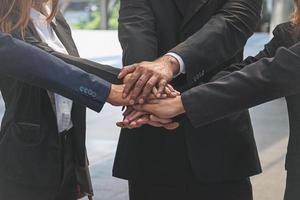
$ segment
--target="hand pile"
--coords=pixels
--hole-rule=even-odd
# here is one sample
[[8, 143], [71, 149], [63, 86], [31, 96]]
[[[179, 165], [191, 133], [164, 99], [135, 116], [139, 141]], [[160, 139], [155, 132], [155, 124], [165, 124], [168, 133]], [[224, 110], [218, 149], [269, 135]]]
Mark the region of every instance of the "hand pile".
[[179, 123], [172, 120], [172, 118], [185, 112], [181, 100], [180, 93], [174, 89], [171, 85], [168, 84], [172, 79], [174, 75], [178, 72], [178, 63], [176, 59], [170, 56], [163, 56], [163, 57], [153, 62], [144, 62], [124, 67], [118, 77], [123, 80], [124, 84], [119, 86], [113, 85], [112, 88], [112, 93], [109, 98], [109, 102], [114, 105], [127, 105], [127, 110], [123, 113], [124, 117], [123, 121], [117, 123], [118, 126], [124, 128], [137, 128], [146, 124], [156, 127], [163, 127], [169, 130], [175, 129], [179, 127]]

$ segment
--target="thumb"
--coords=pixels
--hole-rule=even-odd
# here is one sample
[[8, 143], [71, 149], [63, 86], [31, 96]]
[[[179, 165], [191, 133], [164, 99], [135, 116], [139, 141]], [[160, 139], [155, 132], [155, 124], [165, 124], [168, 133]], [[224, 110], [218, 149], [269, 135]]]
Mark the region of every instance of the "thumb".
[[124, 77], [129, 74], [134, 72], [136, 68], [136, 67], [135, 63], [134, 65], [126, 66], [122, 69], [118, 76], [119, 80], [120, 79], [126, 78]]

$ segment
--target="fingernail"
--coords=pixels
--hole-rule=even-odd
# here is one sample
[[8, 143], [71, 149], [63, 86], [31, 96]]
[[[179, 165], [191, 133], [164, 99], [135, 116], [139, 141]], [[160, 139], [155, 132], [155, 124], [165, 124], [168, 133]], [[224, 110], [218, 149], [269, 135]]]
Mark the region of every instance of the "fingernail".
[[140, 99], [139, 102], [140, 104], [144, 104], [144, 99]]
[[134, 105], [135, 103], [135, 101], [134, 100], [130, 100], [129, 103], [130, 105]]
[[159, 93], [157, 93], [157, 97], [160, 98], [161, 96], [161, 94]]
[[126, 98], [127, 97], [127, 93], [123, 93], [123, 98]]

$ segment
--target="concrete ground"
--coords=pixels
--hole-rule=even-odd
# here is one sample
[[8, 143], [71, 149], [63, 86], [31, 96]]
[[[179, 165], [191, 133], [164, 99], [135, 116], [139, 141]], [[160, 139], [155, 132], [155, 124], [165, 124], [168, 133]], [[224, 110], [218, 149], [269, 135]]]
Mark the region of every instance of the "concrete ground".
[[[282, 200], [284, 191], [285, 179], [284, 163], [288, 136], [288, 120], [286, 106], [284, 99], [280, 99], [251, 109], [251, 113], [255, 134], [264, 172], [263, 174], [253, 178], [253, 183], [255, 200]], [[89, 157], [91, 162], [91, 168], [96, 200], [128, 200], [127, 190], [128, 192], [126, 181], [120, 180], [112, 177], [111, 172], [115, 151], [120, 130], [115, 126], [115, 122], [121, 119], [121, 113], [120, 108], [116, 108], [106, 105], [100, 115], [99, 114], [89, 110], [87, 120], [87, 127], [88, 139], [87, 144]], [[117, 33], [113, 31], [74, 31], [74, 37], [82, 57], [94, 60], [100, 62], [120, 67], [121, 65], [121, 50], [117, 38]], [[254, 55], [263, 45], [269, 39], [268, 35], [262, 34], [257, 34], [249, 40], [245, 55]], [[3, 104], [0, 108], [0, 112], [3, 112]]]

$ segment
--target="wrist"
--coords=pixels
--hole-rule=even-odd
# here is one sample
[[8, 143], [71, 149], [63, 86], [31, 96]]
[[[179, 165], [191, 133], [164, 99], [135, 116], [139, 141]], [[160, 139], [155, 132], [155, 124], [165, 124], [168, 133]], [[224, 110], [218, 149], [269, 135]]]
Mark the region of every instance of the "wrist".
[[111, 103], [114, 98], [115, 94], [115, 86], [113, 83], [110, 88], [110, 90], [107, 100], [108, 103]]
[[182, 102], [181, 96], [179, 96], [175, 98], [176, 112], [177, 115], [175, 116], [180, 115], [185, 113], [185, 109]]
[[166, 55], [164, 56], [163, 57], [163, 58], [167, 64], [167, 66], [172, 72], [173, 76], [174, 76], [180, 72], [180, 64], [178, 60], [174, 57], [170, 55]]

